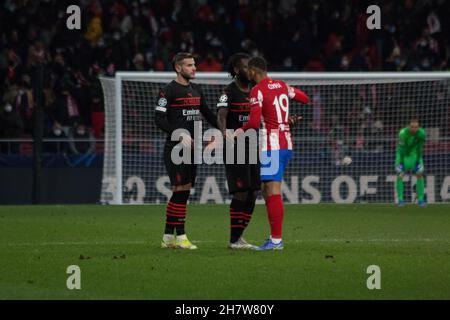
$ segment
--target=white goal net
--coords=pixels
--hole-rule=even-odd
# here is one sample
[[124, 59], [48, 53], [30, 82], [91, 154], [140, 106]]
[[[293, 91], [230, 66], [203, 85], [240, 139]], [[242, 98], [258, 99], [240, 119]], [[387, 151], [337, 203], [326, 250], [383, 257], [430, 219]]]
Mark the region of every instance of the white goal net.
[[[450, 73], [271, 73], [272, 78], [284, 80], [289, 84], [305, 91], [311, 97], [309, 105], [304, 106], [291, 101], [290, 113], [304, 116], [301, 123], [293, 129], [294, 155], [286, 172], [282, 190], [285, 203], [392, 203], [395, 199], [395, 173], [394, 169], [395, 149], [399, 130], [407, 125], [410, 118], [416, 115], [428, 134], [424, 150], [426, 199], [429, 203], [450, 201]], [[138, 73], [118, 72], [114, 78], [101, 78], [105, 100], [105, 148], [101, 202], [115, 204], [130, 203], [166, 203], [171, 194], [169, 180], [164, 167], [162, 153], [166, 135], [154, 125], [154, 112], [159, 89], [175, 77], [175, 73]], [[228, 203], [232, 197], [228, 194], [223, 165], [211, 165], [203, 164], [198, 167], [196, 186], [191, 192], [190, 202], [203, 203]], [[194, 82], [201, 84], [209, 106], [217, 114], [216, 105], [222, 90], [231, 80], [226, 73], [198, 73]], [[415, 177], [405, 175], [405, 201], [415, 201]], [[204, 121], [203, 130], [209, 128]]]

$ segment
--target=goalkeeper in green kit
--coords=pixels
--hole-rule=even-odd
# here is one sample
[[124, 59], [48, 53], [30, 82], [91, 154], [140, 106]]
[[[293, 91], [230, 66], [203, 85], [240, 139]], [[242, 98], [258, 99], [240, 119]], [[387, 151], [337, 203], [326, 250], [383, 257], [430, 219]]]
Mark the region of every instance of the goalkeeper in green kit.
[[395, 169], [397, 174], [396, 187], [398, 198], [398, 206], [404, 206], [404, 187], [403, 178], [406, 171], [411, 171], [417, 176], [416, 188], [418, 204], [423, 207], [426, 205], [424, 198], [424, 179], [423, 175], [424, 171], [423, 154], [423, 149], [426, 134], [424, 129], [419, 127], [419, 123], [418, 119], [412, 119], [408, 127], [401, 129], [399, 133], [399, 142], [396, 149]]

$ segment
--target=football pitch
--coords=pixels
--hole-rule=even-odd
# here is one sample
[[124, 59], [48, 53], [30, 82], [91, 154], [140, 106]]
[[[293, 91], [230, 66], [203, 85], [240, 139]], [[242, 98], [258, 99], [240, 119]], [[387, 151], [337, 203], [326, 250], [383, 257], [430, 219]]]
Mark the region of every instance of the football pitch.
[[[259, 252], [253, 251], [232, 251], [227, 248], [229, 230], [228, 205], [192, 205], [188, 207], [187, 228], [188, 236], [200, 249], [191, 251], [161, 249], [160, 244], [164, 223], [165, 205], [139, 206], [0, 206], [0, 299], [253, 299], [450, 299], [450, 205], [433, 205], [423, 208], [414, 205], [398, 208], [392, 205], [344, 205], [325, 204], [321, 205], [285, 205], [284, 251]], [[268, 224], [264, 205], [258, 205], [245, 237], [253, 243], [260, 245], [268, 234]], [[66, 285], [68, 277], [67, 268], [72, 265], [79, 265], [81, 289], [69, 290]], [[381, 289], [369, 290], [367, 268], [372, 265], [379, 266]]]

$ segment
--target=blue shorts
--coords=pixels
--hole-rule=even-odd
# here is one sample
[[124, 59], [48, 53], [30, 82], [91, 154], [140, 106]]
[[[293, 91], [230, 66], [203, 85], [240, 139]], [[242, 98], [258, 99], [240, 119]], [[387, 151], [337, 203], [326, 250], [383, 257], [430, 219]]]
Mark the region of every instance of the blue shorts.
[[261, 156], [260, 160], [261, 164], [261, 181], [277, 181], [281, 182], [283, 179], [284, 172], [287, 165], [292, 156], [292, 150], [282, 149], [284, 150], [270, 150], [261, 152]]

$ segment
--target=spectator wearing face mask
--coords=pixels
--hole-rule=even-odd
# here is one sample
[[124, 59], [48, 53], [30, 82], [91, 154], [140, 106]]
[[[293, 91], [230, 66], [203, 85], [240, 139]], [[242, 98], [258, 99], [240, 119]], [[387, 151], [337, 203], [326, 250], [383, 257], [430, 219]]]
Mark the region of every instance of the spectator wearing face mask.
[[93, 133], [82, 123], [75, 123], [74, 127], [70, 130], [69, 135], [69, 145], [71, 153], [76, 155], [93, 154], [95, 151], [95, 141]]
[[67, 136], [64, 132], [61, 125], [55, 121], [50, 129], [47, 133], [44, 139], [47, 140], [53, 140], [51, 141], [45, 141], [43, 144], [43, 150], [45, 153], [60, 154], [66, 154], [68, 150]]
[[[0, 112], [0, 139], [11, 139], [20, 138], [23, 133], [23, 122], [18, 111], [9, 103], [9, 102], [5, 102], [1, 107]], [[0, 143], [0, 153], [19, 153], [20, 142], [6, 142], [4, 143]]]
[[23, 121], [24, 125], [24, 129], [27, 134], [32, 134], [33, 130], [33, 110], [35, 101], [33, 91], [31, 85], [31, 77], [25, 73], [18, 82], [18, 84], [15, 98], [14, 99], [13, 105], [20, 115]]
[[287, 72], [295, 70], [294, 69], [292, 57], [288, 56], [283, 60], [283, 63], [281, 67], [278, 69], [280, 69], [279, 71]]
[[149, 66], [147, 64], [143, 55], [144, 54], [138, 53], [133, 57], [131, 69], [133, 71], [147, 71], [149, 70]]

